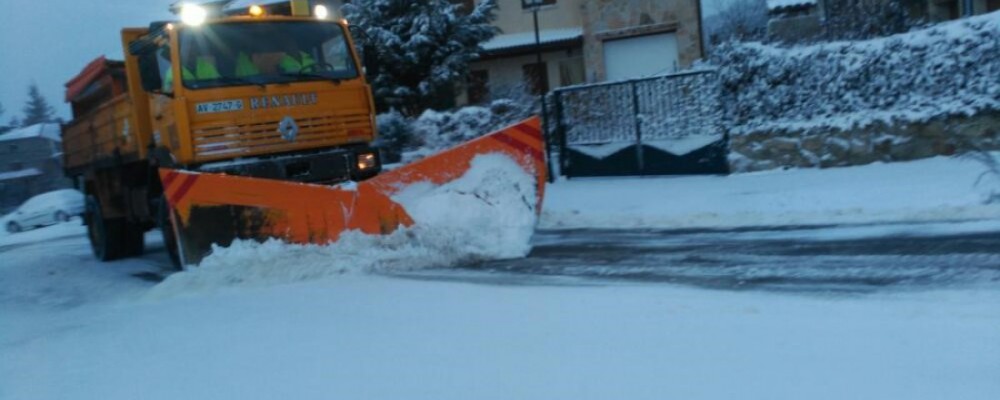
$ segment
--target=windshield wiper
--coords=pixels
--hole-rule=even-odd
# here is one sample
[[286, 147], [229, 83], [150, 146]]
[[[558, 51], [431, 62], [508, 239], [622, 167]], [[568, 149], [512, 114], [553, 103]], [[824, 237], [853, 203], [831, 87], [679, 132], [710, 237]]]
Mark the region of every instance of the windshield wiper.
[[214, 79], [220, 83], [229, 84], [255, 85], [263, 89], [267, 86], [261, 82], [256, 82], [246, 78], [238, 77], [225, 76], [221, 76], [221, 77]]
[[297, 73], [283, 73], [280, 75], [287, 77], [305, 77], [318, 78], [331, 81], [335, 84], [339, 85], [344, 79], [332, 77], [321, 73], [305, 72], [299, 72]]

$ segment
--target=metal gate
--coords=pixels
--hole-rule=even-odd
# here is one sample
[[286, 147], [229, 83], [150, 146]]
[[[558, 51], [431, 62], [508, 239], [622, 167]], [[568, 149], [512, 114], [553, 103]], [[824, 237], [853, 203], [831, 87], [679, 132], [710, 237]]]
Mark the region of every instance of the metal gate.
[[714, 71], [698, 71], [650, 78], [558, 89], [553, 92], [554, 129], [559, 147], [559, 161], [562, 174], [568, 177], [599, 176], [692, 174], [724, 174], [729, 172], [727, 157], [727, 138], [722, 122], [719, 79]]

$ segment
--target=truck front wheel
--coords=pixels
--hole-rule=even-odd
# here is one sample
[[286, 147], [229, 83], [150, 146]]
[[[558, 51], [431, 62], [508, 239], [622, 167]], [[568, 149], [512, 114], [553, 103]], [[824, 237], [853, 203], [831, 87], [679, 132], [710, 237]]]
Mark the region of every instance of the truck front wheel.
[[94, 256], [101, 261], [111, 261], [120, 258], [123, 254], [125, 220], [123, 218], [109, 219], [104, 218], [102, 209], [100, 203], [94, 195], [88, 195], [86, 199], [86, 211], [87, 231]]
[[182, 270], [182, 264], [180, 260], [177, 236], [175, 234], [171, 216], [171, 210], [165, 196], [161, 196], [158, 206], [157, 217], [157, 224], [162, 234], [163, 242], [169, 256], [172, 266], [177, 270]]
[[140, 224], [127, 222], [123, 224], [123, 251], [122, 255], [125, 257], [136, 257], [140, 256], [144, 253], [145, 245], [144, 237], [145, 235], [145, 230]]

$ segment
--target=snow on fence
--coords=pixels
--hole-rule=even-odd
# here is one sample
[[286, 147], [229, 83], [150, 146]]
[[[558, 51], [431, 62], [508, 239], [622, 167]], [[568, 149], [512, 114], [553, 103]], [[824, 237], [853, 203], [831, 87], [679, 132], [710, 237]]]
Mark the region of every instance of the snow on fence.
[[[677, 165], [674, 159], [658, 163], [657, 152], [651, 152], [650, 148], [666, 154], [667, 158], [683, 157], [711, 145], [724, 142], [724, 130], [721, 124], [720, 86], [715, 72], [710, 69], [677, 74], [617, 82], [561, 88], [553, 92], [555, 132], [560, 146], [560, 163], [563, 172], [570, 176], [581, 175], [579, 164], [597, 162], [621, 156], [626, 151], [628, 158], [634, 156], [634, 162], [610, 161], [620, 166], [616, 170], [597, 174], [692, 173], [718, 173], [717, 168], [693, 168], [687, 165]], [[695, 157], [694, 162], [705, 161], [705, 157]]]

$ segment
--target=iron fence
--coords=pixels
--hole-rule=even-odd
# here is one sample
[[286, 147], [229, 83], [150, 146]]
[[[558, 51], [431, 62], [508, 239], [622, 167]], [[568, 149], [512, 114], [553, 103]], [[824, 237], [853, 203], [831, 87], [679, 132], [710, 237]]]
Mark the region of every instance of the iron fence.
[[[618, 82], [562, 88], [552, 92], [554, 133], [560, 151], [559, 164], [565, 176], [694, 173], [726, 173], [729, 169], [725, 166], [725, 130], [722, 123], [721, 87], [716, 73], [711, 69], [677, 74]], [[614, 164], [590, 168], [583, 164], [602, 163]]]

